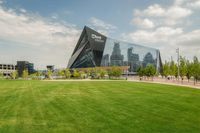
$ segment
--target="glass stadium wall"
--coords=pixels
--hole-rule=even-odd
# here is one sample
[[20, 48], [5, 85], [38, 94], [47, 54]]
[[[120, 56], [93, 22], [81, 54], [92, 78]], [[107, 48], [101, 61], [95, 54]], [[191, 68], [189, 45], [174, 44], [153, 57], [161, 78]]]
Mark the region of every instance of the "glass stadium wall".
[[109, 38], [107, 38], [105, 46], [101, 63], [101, 66], [130, 66], [129, 71], [134, 73], [137, 72], [137, 71], [140, 66], [145, 67], [149, 64], [150, 64], [154, 65], [157, 69], [157, 71], [160, 71], [162, 63], [161, 65], [160, 53], [159, 50], [142, 46], [140, 45], [124, 42]]
[[162, 71], [162, 64], [159, 50], [152, 48], [146, 47], [139, 45], [131, 43], [124, 42], [109, 38], [88, 27], [84, 27], [83, 31], [76, 46], [68, 63], [68, 68], [72, 69], [75, 68], [83, 68], [100, 67], [121, 66], [128, 66], [129, 68], [129, 73], [136, 73], [139, 67], [141, 66], [145, 67], [149, 64], [151, 64], [155, 66], [158, 72]]

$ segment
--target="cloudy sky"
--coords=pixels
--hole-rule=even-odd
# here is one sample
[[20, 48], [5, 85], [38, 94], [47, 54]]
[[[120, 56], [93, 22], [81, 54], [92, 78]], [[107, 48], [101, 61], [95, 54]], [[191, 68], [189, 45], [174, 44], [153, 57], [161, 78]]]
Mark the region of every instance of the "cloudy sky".
[[176, 61], [176, 51], [175, 49], [179, 47], [182, 55], [191, 60], [194, 55], [200, 57], [200, 0], [117, 0], [67, 0], [0, 0], [0, 63], [16, 63], [16, 60], [26, 60], [34, 63], [37, 70], [45, 67], [47, 64], [54, 64], [57, 68], [62, 67], [66, 67], [69, 59], [78, 39], [82, 29], [86, 25], [87, 25], [112, 38], [140, 44], [151, 47], [160, 49], [162, 58], [162, 60], [169, 60], [172, 56]]

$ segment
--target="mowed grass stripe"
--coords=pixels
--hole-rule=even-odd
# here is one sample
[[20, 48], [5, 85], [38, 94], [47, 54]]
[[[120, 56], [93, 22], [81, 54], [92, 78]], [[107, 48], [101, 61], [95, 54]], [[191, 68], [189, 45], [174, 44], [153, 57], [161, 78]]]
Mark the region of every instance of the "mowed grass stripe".
[[48, 132], [90, 133], [97, 132], [108, 133], [113, 132], [117, 133], [150, 132], [181, 132], [200, 132], [200, 90], [183, 87], [179, 87], [167, 85], [128, 82], [124, 81], [114, 82], [55, 82], [29, 81], [8, 81], [0, 81], [0, 132], [12, 133], [15, 132], [30, 132], [41, 133]]

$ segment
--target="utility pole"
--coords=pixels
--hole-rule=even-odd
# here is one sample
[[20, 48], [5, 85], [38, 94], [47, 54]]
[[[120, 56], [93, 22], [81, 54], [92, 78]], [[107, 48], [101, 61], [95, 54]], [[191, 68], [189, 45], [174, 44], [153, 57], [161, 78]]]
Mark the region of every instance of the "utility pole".
[[178, 68], [178, 80], [179, 82], [180, 72], [180, 52], [178, 47], [176, 50], [177, 56]]

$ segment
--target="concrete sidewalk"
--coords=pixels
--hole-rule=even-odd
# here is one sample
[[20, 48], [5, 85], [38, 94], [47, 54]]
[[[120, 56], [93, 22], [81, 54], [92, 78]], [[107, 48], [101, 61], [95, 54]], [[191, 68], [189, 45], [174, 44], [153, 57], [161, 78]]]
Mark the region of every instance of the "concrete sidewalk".
[[167, 85], [180, 86], [193, 88], [198, 89], [200, 89], [200, 86], [199, 85], [195, 85], [181, 84], [181, 81], [180, 83], [176, 83], [175, 81], [175, 83], [171, 82], [161, 82], [154, 80], [154, 81], [140, 80], [132, 79], [128, 79], [128, 81], [133, 82], [138, 82], [142, 83], [140, 82], [148, 83], [152, 83], [163, 84]]
[[56, 80], [41, 80], [44, 81], [59, 82], [74, 82], [81, 81], [79, 82], [93, 81], [101, 81], [99, 82], [106, 81], [127, 81], [125, 80], [110, 80], [104, 79], [106, 80], [102, 79], [65, 79], [67, 80], [63, 79], [58, 79]]

